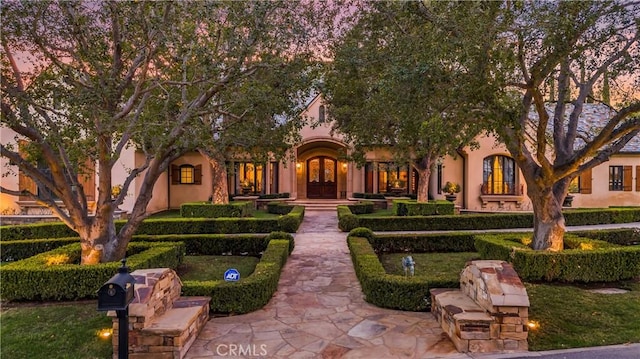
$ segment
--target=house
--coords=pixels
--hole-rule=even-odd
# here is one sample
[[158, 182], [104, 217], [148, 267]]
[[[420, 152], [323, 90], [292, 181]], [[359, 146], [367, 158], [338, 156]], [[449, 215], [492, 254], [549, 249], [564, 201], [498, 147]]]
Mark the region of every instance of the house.
[[[240, 195], [248, 191], [259, 194], [289, 193], [291, 198], [315, 200], [352, 198], [355, 192], [380, 193], [415, 194], [419, 177], [416, 171], [408, 166], [398, 166], [392, 162], [391, 154], [383, 148], [367, 153], [365, 165], [361, 167], [344, 159], [343, 155], [349, 153], [349, 147], [339, 135], [331, 133], [331, 128], [321, 96], [317, 96], [307, 105], [304, 115], [312, 119], [316, 126], [307, 126], [301, 130], [302, 141], [292, 149], [295, 160], [280, 162], [256, 163], [244, 161], [229, 162], [228, 187], [230, 195]], [[437, 163], [432, 172], [429, 185], [430, 198], [445, 199], [442, 188], [447, 181], [459, 183], [462, 187], [455, 204], [470, 211], [524, 211], [532, 209], [530, 200], [526, 195], [526, 184], [520, 171], [504, 146], [491, 136], [477, 137], [480, 149], [462, 148], [456, 157], [447, 156]], [[640, 206], [640, 136], [637, 136], [608, 161], [582, 174], [571, 187], [574, 197], [572, 207]], [[213, 186], [210, 165], [200, 154], [194, 152], [185, 155], [173, 162], [169, 171], [161, 176], [154, 187], [153, 197], [148, 206], [149, 213], [181, 206], [185, 202], [208, 200]], [[595, 126], [606, 117], [610, 110], [605, 104], [585, 104], [582, 120], [585, 126]], [[143, 160], [142, 155], [129, 150], [124, 153], [115, 169], [114, 185], [122, 182], [127, 169]], [[25, 202], [3, 194], [0, 198], [0, 210], [3, 214], [25, 212]], [[3, 185], [14, 188], [23, 187], [27, 181], [19, 176], [2, 177]], [[132, 208], [139, 184], [137, 184], [120, 208], [126, 212]], [[2, 141], [11, 141], [12, 137], [3, 130]], [[87, 181], [85, 188], [95, 187], [95, 182]]]

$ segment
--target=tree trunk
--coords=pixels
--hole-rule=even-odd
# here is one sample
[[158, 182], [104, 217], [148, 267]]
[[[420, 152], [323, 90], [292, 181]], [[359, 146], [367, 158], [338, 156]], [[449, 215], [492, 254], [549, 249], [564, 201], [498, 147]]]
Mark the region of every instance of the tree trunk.
[[213, 204], [225, 204], [229, 203], [229, 199], [227, 169], [223, 157], [210, 154], [203, 150], [199, 150], [199, 153], [205, 157], [210, 164], [212, 169], [211, 173], [212, 177], [212, 191], [211, 200]]
[[428, 202], [428, 196], [429, 182], [431, 171], [431, 164], [432, 162], [428, 156], [424, 156], [420, 161], [416, 161], [416, 168], [419, 175], [419, 179], [417, 189], [417, 202]]
[[[101, 213], [97, 213], [95, 219], [92, 224], [88, 225], [85, 230], [78, 230], [81, 238], [81, 265], [88, 265], [121, 260], [126, 255], [126, 248], [122, 251], [117, 245], [119, 241], [116, 235], [115, 224], [111, 212], [106, 210]], [[106, 214], [108, 217], [103, 216]]]
[[565, 231], [565, 222], [562, 210], [562, 198], [557, 198], [554, 194], [552, 188], [535, 189], [530, 186], [528, 189], [528, 195], [531, 199], [534, 212], [534, 235], [532, 243], [532, 249], [537, 250], [562, 251], [564, 246], [563, 239]]

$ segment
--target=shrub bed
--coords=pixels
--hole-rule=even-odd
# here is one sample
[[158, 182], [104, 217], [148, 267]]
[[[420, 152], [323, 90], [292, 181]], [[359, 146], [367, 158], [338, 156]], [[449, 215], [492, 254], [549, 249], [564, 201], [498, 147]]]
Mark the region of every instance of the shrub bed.
[[282, 193], [265, 194], [261, 194], [259, 195], [259, 199], [273, 199], [286, 198], [290, 198], [290, 193], [286, 192]]
[[283, 215], [289, 214], [295, 206], [290, 204], [279, 202], [269, 202], [267, 205], [267, 209], [268, 213]]
[[281, 270], [287, 259], [291, 241], [274, 239], [270, 241], [253, 274], [236, 282], [226, 282], [221, 280], [205, 281], [183, 281], [183, 295], [194, 296], [208, 296], [212, 298], [210, 305], [212, 312], [241, 314], [256, 310], [266, 305], [273, 295], [277, 288]]
[[374, 203], [371, 201], [362, 200], [357, 203], [347, 205], [352, 214], [362, 214], [373, 213], [374, 211]]
[[361, 227], [351, 231], [348, 236], [348, 243], [356, 274], [360, 282], [367, 301], [380, 307], [414, 311], [424, 311], [430, 309], [430, 300], [429, 289], [434, 288], [454, 288], [459, 286], [458, 280], [452, 281], [434, 277], [409, 277], [387, 274], [378, 256], [379, 253], [419, 252], [418, 253], [439, 251], [452, 252], [474, 251], [472, 236], [467, 234], [438, 235], [434, 234], [398, 236], [383, 236], [375, 235], [370, 229]]
[[[95, 298], [97, 290], [116, 273], [121, 264], [117, 262], [113, 262], [96, 265], [79, 265], [81, 249], [79, 243], [74, 243], [22, 260], [6, 264], [0, 267], [0, 275], [2, 282], [2, 299], [11, 301], [24, 300], [76, 300], [86, 298]], [[127, 264], [132, 271], [139, 269], [163, 267], [176, 268], [184, 256], [184, 244], [180, 243], [130, 243], [127, 252]]]
[[[412, 231], [447, 230], [468, 230], [475, 229], [479, 230], [494, 229], [527, 228], [533, 228], [533, 213], [485, 214], [422, 216], [401, 216], [359, 217], [353, 214], [347, 206], [338, 206], [339, 228], [343, 231], [349, 231], [357, 227], [366, 227], [376, 231]], [[583, 210], [568, 211], [564, 213], [566, 224], [571, 226], [578, 225], [589, 225], [630, 222], [640, 221], [640, 208], [609, 208], [607, 209]], [[393, 201], [397, 203], [406, 201]]]
[[640, 244], [640, 229], [636, 228], [624, 228], [620, 229], [595, 230], [585, 231], [576, 231], [571, 233], [578, 236], [601, 240], [620, 245], [633, 245]]
[[[304, 217], [304, 206], [294, 206], [293, 210], [288, 214], [277, 219], [257, 218], [172, 218], [148, 219], [142, 222], [138, 228], [136, 234], [156, 235], [161, 234], [221, 234], [244, 233], [269, 233], [275, 231], [296, 232]], [[0, 241], [6, 241], [30, 239], [55, 238], [77, 237], [77, 234], [62, 222], [45, 223], [5, 226], [0, 226], [2, 234]], [[115, 221], [117, 231], [125, 224], [126, 220], [119, 220]]]
[[520, 234], [502, 234], [498, 235], [476, 235], [475, 246], [483, 259], [497, 259], [511, 262], [521, 278], [526, 281], [598, 282], [607, 282], [628, 279], [640, 276], [640, 246], [617, 246], [608, 242], [576, 236], [577, 235], [565, 234], [565, 247], [569, 248], [560, 252], [540, 251], [531, 250], [527, 245], [523, 244], [532, 235]]
[[208, 202], [185, 203], [180, 206], [180, 213], [183, 218], [229, 218], [250, 217], [253, 213], [253, 204], [249, 201], [235, 201], [227, 204], [215, 204]]
[[421, 216], [444, 215], [453, 215], [455, 209], [453, 203], [448, 201], [440, 201], [418, 202], [414, 200], [393, 200], [394, 208], [394, 212], [396, 216]]

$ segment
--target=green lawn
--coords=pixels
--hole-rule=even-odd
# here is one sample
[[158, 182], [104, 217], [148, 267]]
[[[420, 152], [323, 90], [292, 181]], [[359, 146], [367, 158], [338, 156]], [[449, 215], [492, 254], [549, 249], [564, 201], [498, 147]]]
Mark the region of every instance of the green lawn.
[[240, 277], [244, 278], [252, 274], [260, 258], [249, 256], [185, 256], [184, 262], [178, 268], [177, 272], [181, 280], [192, 280], [196, 281], [217, 280], [223, 280], [225, 271], [230, 268], [234, 268], [240, 272]]
[[4, 358], [55, 359], [69, 358], [99, 359], [110, 358], [112, 354], [111, 338], [100, 338], [97, 333], [102, 329], [111, 328], [112, 320], [103, 312], [96, 312], [96, 302], [82, 302], [47, 305], [24, 306], [9, 308], [4, 307], [0, 313], [0, 334], [1, 340], [0, 357]]
[[427, 276], [432, 279], [457, 281], [459, 278], [459, 274], [465, 266], [466, 262], [471, 260], [480, 259], [477, 252], [460, 252], [458, 253], [400, 253], [386, 254], [381, 256], [381, 262], [387, 273], [399, 275], [404, 275], [402, 264], [402, 258], [410, 254], [415, 262], [415, 276]]
[[[582, 284], [573, 285], [553, 283], [525, 283], [530, 302], [530, 320], [538, 323], [540, 327], [529, 331], [529, 347], [531, 351], [561, 349], [631, 343], [640, 343], [640, 278], [633, 281], [627, 281], [615, 283]], [[404, 275], [400, 259], [411, 254], [415, 262], [415, 275], [438, 279], [459, 280], [459, 274], [468, 260], [477, 259], [477, 253], [400, 253], [381, 255], [381, 261], [388, 274]], [[602, 294], [592, 293], [587, 290], [596, 287], [612, 287], [630, 290], [627, 294]]]

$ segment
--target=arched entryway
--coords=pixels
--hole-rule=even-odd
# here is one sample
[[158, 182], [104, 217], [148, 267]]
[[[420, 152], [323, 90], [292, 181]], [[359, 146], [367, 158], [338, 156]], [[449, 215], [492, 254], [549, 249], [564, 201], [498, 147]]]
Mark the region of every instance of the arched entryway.
[[307, 185], [307, 198], [314, 199], [337, 199], [337, 159], [327, 156], [317, 156], [307, 160]]

